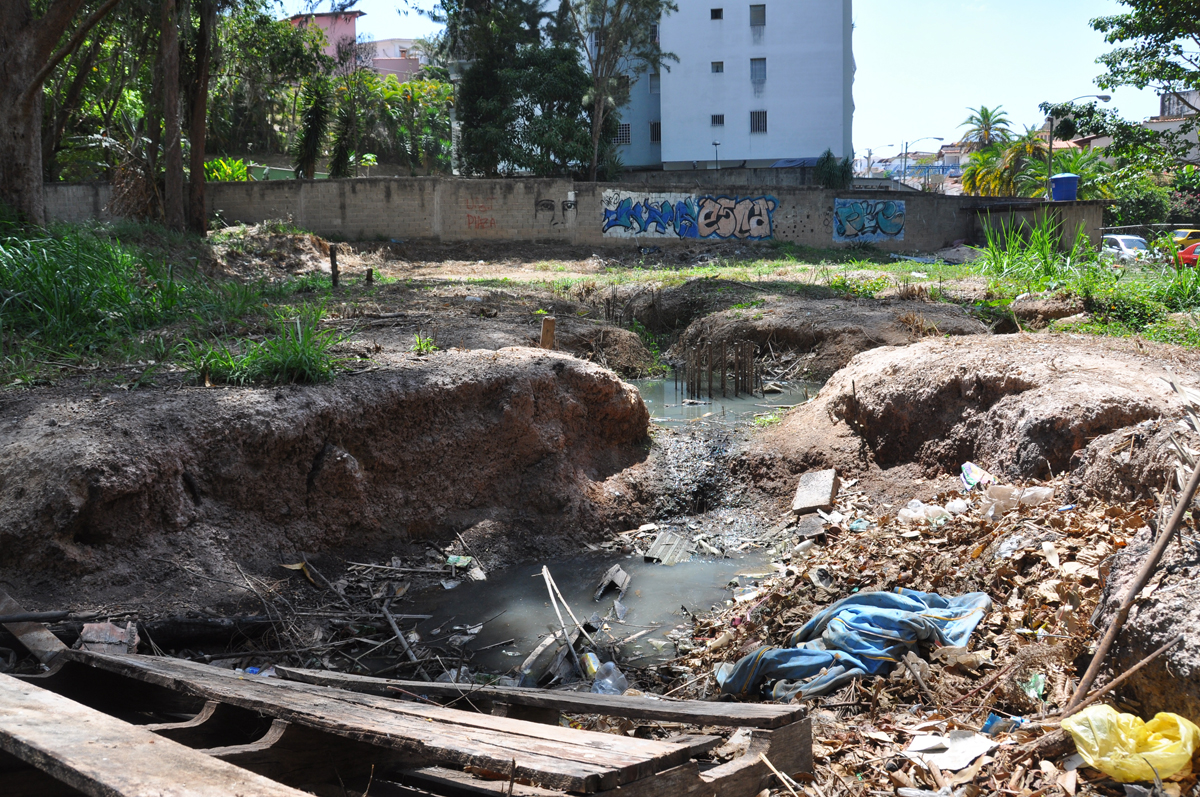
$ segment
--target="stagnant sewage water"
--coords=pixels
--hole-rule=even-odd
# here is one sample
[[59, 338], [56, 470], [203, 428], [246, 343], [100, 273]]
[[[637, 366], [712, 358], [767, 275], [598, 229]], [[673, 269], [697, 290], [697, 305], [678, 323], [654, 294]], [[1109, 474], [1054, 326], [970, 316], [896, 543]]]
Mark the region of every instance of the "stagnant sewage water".
[[[644, 562], [643, 557], [606, 554], [589, 554], [545, 563], [571, 609], [584, 624], [595, 612], [603, 617], [611, 612], [617, 592], [611, 588], [596, 602], [592, 597], [600, 578], [613, 563], [619, 564], [632, 578], [623, 603], [629, 608], [623, 623], [609, 621], [611, 636], [619, 640], [644, 630], [659, 628], [625, 645], [622, 656], [636, 667], [675, 657], [671, 644], [660, 650], [649, 640], [666, 641], [663, 634], [688, 619], [683, 611], [701, 613], [732, 598], [730, 581], [744, 585], [773, 570], [765, 553], [754, 551], [738, 558], [720, 559], [695, 558], [672, 566]], [[424, 639], [445, 638], [459, 632], [451, 629], [486, 623], [476, 637], [464, 647], [474, 651], [470, 669], [504, 673], [517, 669], [557, 621], [538, 562], [519, 565], [489, 575], [485, 582], [465, 582], [451, 590], [432, 590], [419, 596], [416, 611], [434, 616], [416, 626]], [[564, 620], [571, 626], [570, 617], [563, 611]], [[603, 632], [597, 638], [610, 639]]]
[[[558, 619], [551, 604], [540, 568], [545, 564], [576, 616], [585, 624], [596, 613], [602, 618], [615, 617], [612, 588], [597, 602], [592, 597], [600, 578], [613, 563], [619, 564], [633, 579], [623, 602], [628, 609], [623, 622], [608, 620], [608, 631], [597, 634], [597, 641], [622, 640], [643, 631], [649, 632], [621, 646], [621, 659], [633, 666], [645, 666], [673, 658], [677, 652], [664, 635], [688, 619], [688, 614], [708, 611], [732, 598], [731, 582], [743, 587], [772, 570], [767, 551], [751, 551], [724, 559], [697, 557], [672, 566], [646, 562], [640, 557], [597, 552], [548, 562], [530, 562], [491, 573], [485, 582], [464, 581], [452, 590], [435, 588], [419, 595], [410, 611], [433, 616], [415, 627], [423, 640], [440, 643], [484, 625], [463, 647], [471, 652], [471, 670], [514, 674], [551, 628], [558, 628]], [[702, 421], [732, 426], [750, 423], [756, 418], [806, 402], [821, 388], [821, 382], [793, 381], [776, 383], [783, 391], [764, 395], [718, 396], [689, 401], [673, 378], [635, 381], [654, 423], [670, 427]]]
[[764, 415], [804, 403], [820, 389], [822, 383], [795, 380], [775, 383], [782, 388], [782, 392], [774, 393], [734, 396], [730, 387], [722, 398], [718, 385], [711, 400], [707, 395], [707, 385], [704, 391], [705, 395], [699, 399], [688, 399], [680, 384], [672, 378], [636, 380], [630, 383], [638, 388], [654, 422], [669, 427], [685, 424], [704, 419], [733, 425], [752, 422], [756, 415]]

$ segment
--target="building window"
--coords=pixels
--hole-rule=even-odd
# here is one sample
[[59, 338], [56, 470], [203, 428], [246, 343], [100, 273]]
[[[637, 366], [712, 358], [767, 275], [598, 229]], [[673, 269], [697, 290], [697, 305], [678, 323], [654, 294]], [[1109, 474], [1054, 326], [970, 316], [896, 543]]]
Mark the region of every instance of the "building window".
[[723, 61], [715, 61], [711, 63], [711, 73], [724, 73], [724, 65]]
[[766, 82], [767, 70], [767, 59], [763, 58], [755, 58], [751, 60], [751, 79], [753, 83], [762, 83]]
[[661, 92], [661, 75], [658, 73], [651, 73], [649, 76], [649, 93], [653, 95], [660, 94]]
[[618, 145], [627, 145], [631, 144], [631, 124], [627, 123], [618, 124], [618, 130], [617, 135], [613, 138], [612, 143]]
[[764, 27], [766, 23], [766, 4], [750, 5], [750, 25], [753, 27]]
[[711, 125], [715, 127], [724, 126], [724, 114], [713, 114], [711, 117]]
[[712, 8], [710, 11], [710, 16], [711, 20], [723, 20], [723, 8]]
[[753, 134], [764, 134], [768, 132], [767, 111], [750, 111], [750, 132]]
[[650, 123], [650, 143], [661, 143], [661, 121], [654, 121]]
[[659, 42], [659, 24], [654, 24], [651, 29], [652, 39], [655, 42]]

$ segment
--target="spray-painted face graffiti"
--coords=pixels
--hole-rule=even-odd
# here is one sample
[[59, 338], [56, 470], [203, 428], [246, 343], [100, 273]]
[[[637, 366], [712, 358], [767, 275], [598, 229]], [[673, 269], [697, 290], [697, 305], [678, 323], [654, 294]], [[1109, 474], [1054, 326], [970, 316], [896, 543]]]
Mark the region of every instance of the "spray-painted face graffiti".
[[658, 237], [744, 239], [770, 239], [773, 235], [773, 213], [778, 206], [777, 199], [767, 196], [754, 198], [695, 196], [687, 194], [652, 194], [632, 195], [622, 191], [610, 190], [603, 194], [604, 216], [602, 232], [608, 237]]
[[538, 199], [535, 203], [535, 221], [542, 226], [556, 228], [567, 226], [573, 226], [577, 217], [577, 202], [573, 200], [563, 200], [561, 204], [551, 199]]
[[838, 242], [875, 242], [895, 240], [899, 241], [904, 240], [905, 222], [905, 200], [857, 200], [835, 199], [833, 241]]

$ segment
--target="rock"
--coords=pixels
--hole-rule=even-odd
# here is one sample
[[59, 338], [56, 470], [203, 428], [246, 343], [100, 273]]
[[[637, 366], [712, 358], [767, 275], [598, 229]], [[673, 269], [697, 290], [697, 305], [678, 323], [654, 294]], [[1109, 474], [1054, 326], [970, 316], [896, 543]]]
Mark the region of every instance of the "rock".
[[811, 471], [801, 475], [792, 506], [792, 511], [798, 514], [804, 514], [820, 510], [827, 511], [831, 509], [835, 500], [839, 483], [836, 470], [831, 469], [816, 471]]

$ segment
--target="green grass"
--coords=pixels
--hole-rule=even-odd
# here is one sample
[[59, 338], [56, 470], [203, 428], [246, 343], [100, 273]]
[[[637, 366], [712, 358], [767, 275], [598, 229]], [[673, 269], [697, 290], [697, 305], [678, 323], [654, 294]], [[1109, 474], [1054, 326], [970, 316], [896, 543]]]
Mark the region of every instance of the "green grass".
[[179, 346], [179, 357], [195, 381], [204, 384], [219, 383], [241, 385], [260, 383], [276, 384], [289, 383], [317, 383], [331, 380], [347, 362], [347, 358], [337, 356], [333, 349], [345, 339], [333, 330], [318, 328], [325, 312], [322, 306], [302, 305], [294, 315], [281, 310], [276, 312], [276, 333], [260, 341], [243, 341], [230, 344], [220, 340], [195, 341], [187, 340]]
[[[332, 373], [329, 357], [335, 338], [314, 327], [321, 316], [303, 303], [299, 309], [288, 306], [296, 296], [329, 297], [333, 290], [327, 275], [311, 275], [275, 282], [244, 283], [208, 279], [193, 265], [209, 256], [208, 243], [197, 237], [169, 232], [153, 225], [124, 221], [110, 224], [56, 226], [47, 231], [0, 223], [0, 384], [28, 385], [42, 382], [63, 370], [102, 364], [159, 368], [173, 361], [190, 368], [198, 362], [221, 381], [322, 381]], [[222, 342], [227, 338], [278, 326], [280, 315], [301, 320], [299, 328], [279, 329], [260, 343]]]

